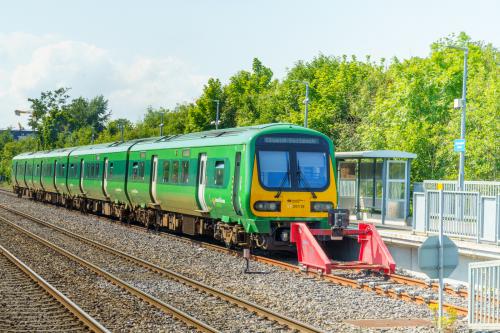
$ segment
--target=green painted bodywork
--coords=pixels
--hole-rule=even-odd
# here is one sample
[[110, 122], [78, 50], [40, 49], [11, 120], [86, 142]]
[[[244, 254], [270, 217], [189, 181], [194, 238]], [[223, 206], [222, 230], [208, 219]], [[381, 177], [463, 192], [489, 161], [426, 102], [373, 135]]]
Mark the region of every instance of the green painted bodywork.
[[[255, 153], [255, 141], [260, 135], [278, 133], [290, 133], [322, 136], [329, 143], [335, 179], [337, 178], [333, 144], [329, 138], [318, 132], [295, 125], [285, 124], [269, 124], [258, 126], [211, 131], [181, 135], [70, 148], [53, 151], [22, 154], [15, 157], [12, 163], [34, 163], [34, 175], [26, 183], [29, 188], [40, 189], [40, 181], [46, 191], [56, 192], [74, 197], [78, 196], [124, 204], [130, 207], [160, 207], [162, 210], [195, 216], [208, 216], [221, 221], [242, 224], [247, 232], [256, 233], [268, 233], [270, 229], [270, 221], [291, 220], [290, 218], [264, 218], [254, 216], [250, 208], [250, 192]], [[207, 175], [204, 199], [208, 209], [203, 211], [198, 195], [199, 178], [198, 169], [201, 154], [207, 154]], [[36, 166], [41, 163], [65, 164], [65, 176], [57, 177], [54, 187], [54, 174], [42, 178], [35, 173]], [[235, 161], [237, 152], [241, 154], [240, 180], [236, 187], [236, 195], [233, 195]], [[224, 175], [222, 184], [215, 185], [215, 162], [224, 164]], [[157, 162], [156, 203], [153, 197], [151, 182], [152, 168], [154, 157]], [[99, 164], [99, 173], [93, 177], [86, 173], [85, 165], [91, 163]], [[179, 162], [178, 183], [172, 183], [173, 163]], [[166, 161], [170, 162], [168, 182], [164, 182], [165, 175], [162, 164]], [[302, 221], [314, 220], [326, 227], [327, 219], [311, 218], [301, 218]], [[143, 164], [143, 172], [134, 177], [134, 162], [139, 170]], [[187, 162], [189, 166], [183, 174], [181, 166]], [[236, 213], [234, 199], [240, 210], [240, 214]], [[71, 164], [75, 169], [74, 173], [70, 172]]]

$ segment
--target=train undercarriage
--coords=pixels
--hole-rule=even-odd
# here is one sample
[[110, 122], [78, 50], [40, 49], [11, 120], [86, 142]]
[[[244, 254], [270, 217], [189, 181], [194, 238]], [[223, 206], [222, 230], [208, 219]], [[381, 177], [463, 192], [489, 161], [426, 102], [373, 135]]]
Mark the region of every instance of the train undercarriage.
[[29, 197], [33, 200], [65, 207], [69, 209], [77, 210], [83, 213], [89, 213], [113, 218], [125, 223], [137, 223], [146, 227], [149, 229], [158, 230], [162, 228], [172, 232], [186, 234], [192, 236], [207, 236], [224, 243], [228, 247], [258, 247], [267, 249], [270, 243], [266, 236], [258, 235], [251, 235], [245, 232], [243, 226], [235, 223], [227, 223], [209, 218], [176, 213], [161, 210], [158, 205], [144, 208], [140, 207], [132, 208], [122, 203], [116, 203], [109, 201], [97, 200], [84, 197], [74, 197], [63, 194], [31, 189], [15, 186], [13, 191], [20, 197]]

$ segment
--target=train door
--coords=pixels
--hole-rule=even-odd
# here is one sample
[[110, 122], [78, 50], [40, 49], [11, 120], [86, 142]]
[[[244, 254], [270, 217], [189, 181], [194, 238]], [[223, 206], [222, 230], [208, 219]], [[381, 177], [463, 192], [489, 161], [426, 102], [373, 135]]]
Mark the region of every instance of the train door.
[[44, 161], [42, 161], [40, 162], [39, 179], [38, 177], [39, 184], [42, 190], [43, 189], [44, 191], [43, 181], [42, 183], [42, 178], [44, 175]]
[[19, 185], [18, 178], [18, 161], [16, 161], [14, 166], [12, 170], [13, 171], [13, 175], [14, 181], [16, 184], [17, 185]]
[[107, 185], [108, 173], [109, 163], [108, 158], [104, 158], [104, 166], [103, 175], [102, 188], [104, 196], [108, 198], [109, 197], [107, 189]]
[[59, 191], [57, 187], [57, 160], [55, 160], [54, 163], [53, 167], [54, 167], [52, 176], [53, 180], [53, 184], [55, 191], [59, 193]]
[[80, 187], [81, 193], [84, 193], [84, 167], [85, 163], [83, 159], [81, 159], [80, 166]]
[[28, 183], [26, 175], [27, 175], [27, 169], [28, 169], [27, 165], [27, 161], [25, 161], [24, 164], [23, 181], [26, 188], [28, 188]]
[[241, 216], [242, 215], [239, 197], [239, 188], [240, 178], [241, 156], [241, 152], [236, 152], [235, 161], [235, 167], [233, 183], [233, 192], [232, 196], [233, 200], [233, 207], [236, 214]]
[[206, 212], [208, 211], [208, 207], [206, 203], [205, 198], [206, 181], [207, 179], [206, 174], [207, 158], [207, 154], [202, 152], [199, 156], [199, 166], [198, 171], [199, 169], [198, 186], [198, 200], [200, 205], [201, 211]]
[[152, 158], [151, 168], [150, 177], [150, 191], [151, 199], [153, 203], [158, 203], [157, 196], [157, 179], [158, 161], [158, 157], [159, 156], [155, 155]]

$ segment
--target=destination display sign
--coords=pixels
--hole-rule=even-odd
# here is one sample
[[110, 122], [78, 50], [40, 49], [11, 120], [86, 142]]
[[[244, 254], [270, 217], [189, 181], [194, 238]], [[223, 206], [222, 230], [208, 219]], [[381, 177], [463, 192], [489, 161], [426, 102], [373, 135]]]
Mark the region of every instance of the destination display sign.
[[273, 144], [319, 144], [320, 140], [316, 137], [282, 137], [274, 136], [272, 137], [264, 137], [263, 140], [264, 143]]

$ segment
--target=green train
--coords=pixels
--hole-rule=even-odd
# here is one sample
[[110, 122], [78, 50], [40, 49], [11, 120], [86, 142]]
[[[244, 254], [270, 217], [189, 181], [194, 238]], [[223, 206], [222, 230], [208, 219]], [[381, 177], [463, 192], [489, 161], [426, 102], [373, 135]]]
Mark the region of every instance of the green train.
[[304, 221], [314, 228], [329, 228], [328, 211], [337, 207], [336, 168], [333, 143], [328, 137], [316, 131], [291, 124], [279, 123], [167, 136], [26, 153], [16, 156], [12, 162], [12, 180], [15, 192], [20, 196], [28, 196], [36, 200], [65, 206], [71, 208], [117, 218], [123, 221], [134, 221], [153, 228], [163, 227], [176, 232], [192, 235], [207, 235], [223, 242], [228, 246], [255, 247], [274, 250], [289, 246], [290, 222]]

